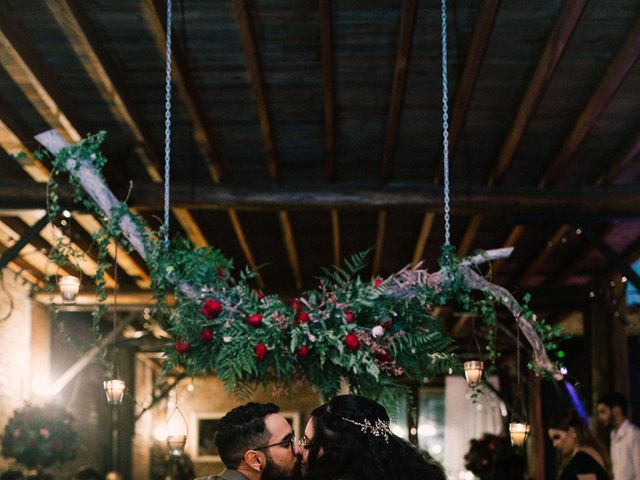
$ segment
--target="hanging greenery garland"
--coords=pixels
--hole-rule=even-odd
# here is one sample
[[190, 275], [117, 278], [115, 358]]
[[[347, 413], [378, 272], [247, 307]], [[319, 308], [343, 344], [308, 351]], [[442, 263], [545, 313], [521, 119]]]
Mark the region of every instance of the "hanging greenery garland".
[[[154, 315], [174, 338], [165, 348], [164, 369], [166, 373], [180, 371], [193, 375], [215, 375], [223, 380], [228, 390], [240, 394], [246, 393], [257, 384], [275, 381], [284, 388], [300, 382], [309, 382], [325, 399], [336, 394], [344, 381], [352, 391], [390, 403], [401, 390], [406, 390], [406, 379], [421, 380], [442, 373], [459, 373], [461, 363], [454, 351], [454, 341], [443, 332], [441, 322], [432, 314], [435, 307], [451, 303], [477, 316], [489, 327], [495, 326], [497, 318], [496, 308], [502, 305], [510, 311], [532, 347], [534, 354], [530, 367], [549, 373], [558, 373], [558, 366], [547, 357], [547, 352], [555, 349], [560, 330], [537, 319], [525, 301], [522, 306], [503, 288], [489, 282], [480, 275], [478, 265], [492, 259], [485, 252], [462, 260], [456, 259], [450, 246], [444, 250], [439, 272], [430, 273], [420, 268], [403, 270], [386, 278], [363, 279], [358, 275], [366, 265], [367, 254], [358, 254], [345, 262], [346, 268], [325, 269], [318, 287], [289, 302], [253, 288], [252, 283], [255, 273], [246, 269], [235, 275], [233, 263], [218, 250], [209, 247], [194, 249], [185, 239], [175, 238], [167, 250], [162, 233], [154, 231], [123, 202], [117, 201], [104, 183], [102, 169], [106, 161], [99, 150], [104, 134], [90, 136], [75, 145], [67, 146], [49, 131], [38, 139], [57, 155], [53, 159], [54, 175], [68, 173], [70, 183], [76, 186], [76, 197], [86, 209], [102, 220], [104, 228], [95, 234], [101, 245], [113, 239], [122, 243], [126, 249], [138, 251], [149, 267], [156, 304]], [[98, 299], [104, 298], [104, 281], [100, 276], [108, 268], [107, 255], [101, 255], [96, 281]], [[59, 210], [55, 184], [50, 186], [49, 207], [53, 215]], [[496, 353], [488, 344], [489, 356]]]

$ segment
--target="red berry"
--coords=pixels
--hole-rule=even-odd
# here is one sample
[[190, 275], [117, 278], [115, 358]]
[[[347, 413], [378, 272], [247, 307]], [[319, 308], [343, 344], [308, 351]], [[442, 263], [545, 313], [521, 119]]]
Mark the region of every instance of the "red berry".
[[218, 277], [223, 278], [226, 276], [226, 273], [224, 269], [220, 266], [219, 265], [216, 269], [216, 270]]
[[258, 313], [251, 315], [247, 318], [247, 324], [251, 326], [257, 327], [261, 325], [262, 323], [262, 315]]
[[306, 345], [302, 345], [298, 350], [298, 358], [303, 361], [304, 360], [307, 358], [310, 352], [310, 350]]
[[354, 315], [351, 311], [344, 311], [345, 319], [346, 323], [354, 323], [355, 320]]
[[295, 315], [295, 319], [294, 320], [296, 325], [300, 325], [300, 324], [309, 322], [310, 318], [308, 313], [306, 312], [300, 312]]
[[360, 346], [360, 342], [356, 334], [352, 333], [349, 333], [345, 338], [344, 342], [348, 350], [353, 353], [354, 352], [358, 350]]
[[257, 298], [258, 300], [262, 300], [264, 298], [264, 294], [261, 290], [257, 290], [256, 292]]
[[389, 319], [387, 320], [381, 324], [384, 329], [387, 330], [391, 329], [393, 323], [391, 319]]
[[377, 277], [374, 282], [373, 286], [376, 288], [383, 282], [383, 279], [381, 277]]
[[217, 317], [221, 313], [222, 309], [222, 304], [215, 300], [209, 300], [206, 301], [203, 305], [202, 312], [208, 320]]
[[299, 312], [302, 310], [303, 306], [302, 302], [300, 300], [296, 299], [295, 299], [291, 301], [290, 304], [291, 307], [294, 312]]
[[265, 344], [266, 343], [260, 342], [254, 348], [257, 360], [260, 361], [264, 360], [268, 352], [268, 350]]
[[375, 357], [380, 361], [384, 363], [385, 362], [390, 362], [394, 359], [393, 358], [390, 353], [386, 350], [381, 350], [383, 351], [378, 351], [375, 353]]
[[213, 329], [210, 327], [204, 327], [201, 331], [200, 337], [202, 342], [206, 343], [210, 342], [213, 338]]
[[175, 348], [176, 352], [180, 355], [183, 355], [187, 353], [191, 350], [191, 346], [187, 341], [183, 340], [177, 340], [175, 344]]

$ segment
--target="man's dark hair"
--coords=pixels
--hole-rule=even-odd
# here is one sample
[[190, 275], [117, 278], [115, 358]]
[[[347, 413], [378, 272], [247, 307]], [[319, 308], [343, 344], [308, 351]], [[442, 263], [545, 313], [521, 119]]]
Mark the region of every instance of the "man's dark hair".
[[597, 403], [601, 403], [607, 406], [611, 409], [616, 406], [618, 406], [623, 414], [623, 415], [627, 416], [627, 412], [628, 406], [626, 398], [621, 394], [617, 392], [613, 392], [603, 396], [599, 399]]
[[0, 476], [0, 480], [22, 480], [25, 478], [23, 472], [19, 470], [10, 470], [3, 472]]
[[272, 403], [258, 403], [253, 402], [231, 409], [218, 423], [215, 441], [222, 461], [227, 468], [237, 469], [246, 451], [251, 449], [265, 446], [268, 442], [271, 435], [266, 427], [264, 418], [268, 415], [279, 412], [279, 407]]

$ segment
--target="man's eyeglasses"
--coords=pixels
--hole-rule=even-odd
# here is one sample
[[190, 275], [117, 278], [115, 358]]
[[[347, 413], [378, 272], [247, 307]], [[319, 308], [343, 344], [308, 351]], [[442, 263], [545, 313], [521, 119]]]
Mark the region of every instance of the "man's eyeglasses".
[[299, 443], [298, 442], [295, 436], [293, 435], [288, 438], [287, 439], [280, 442], [275, 443], [259, 447], [254, 448], [253, 450], [259, 450], [266, 449], [277, 446], [288, 446], [291, 450], [292, 453], [295, 453], [295, 445]]

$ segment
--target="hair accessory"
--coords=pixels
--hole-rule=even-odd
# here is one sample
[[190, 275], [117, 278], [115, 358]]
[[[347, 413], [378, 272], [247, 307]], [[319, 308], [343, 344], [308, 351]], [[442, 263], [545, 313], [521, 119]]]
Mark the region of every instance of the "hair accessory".
[[364, 434], [371, 432], [374, 436], [378, 437], [383, 436], [387, 444], [389, 441], [389, 435], [392, 433], [389, 427], [388, 423], [380, 419], [376, 419], [375, 423], [373, 425], [367, 418], [363, 422], [359, 422], [345, 417], [341, 417], [342, 421], [343, 420], [361, 427], [360, 429]]

